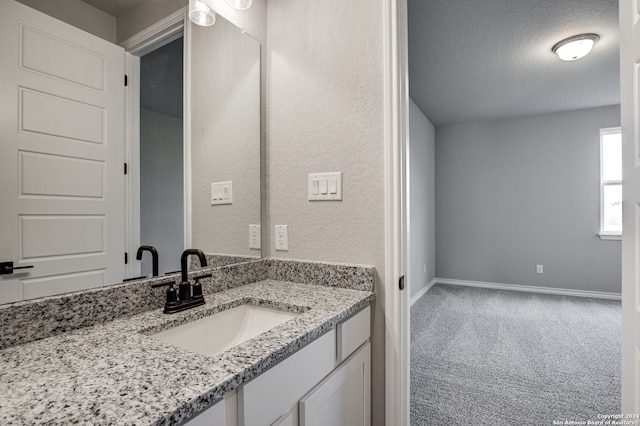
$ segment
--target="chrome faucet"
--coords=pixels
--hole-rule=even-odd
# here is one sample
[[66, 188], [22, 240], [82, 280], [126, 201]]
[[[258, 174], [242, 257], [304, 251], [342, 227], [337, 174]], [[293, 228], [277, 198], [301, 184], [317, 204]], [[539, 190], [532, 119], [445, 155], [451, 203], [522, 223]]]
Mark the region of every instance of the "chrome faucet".
[[152, 246], [148, 245], [143, 245], [138, 248], [136, 256], [137, 261], [142, 259], [143, 251], [149, 251], [152, 256], [152, 272], [154, 277], [159, 275], [158, 258], [158, 253], [156, 249]]

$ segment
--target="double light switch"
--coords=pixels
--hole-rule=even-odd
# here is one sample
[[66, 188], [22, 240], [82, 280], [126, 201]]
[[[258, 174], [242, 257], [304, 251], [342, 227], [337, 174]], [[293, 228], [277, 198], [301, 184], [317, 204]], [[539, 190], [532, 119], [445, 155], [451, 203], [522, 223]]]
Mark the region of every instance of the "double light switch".
[[321, 173], [309, 174], [308, 200], [342, 200], [342, 172], [335, 172], [331, 173]]

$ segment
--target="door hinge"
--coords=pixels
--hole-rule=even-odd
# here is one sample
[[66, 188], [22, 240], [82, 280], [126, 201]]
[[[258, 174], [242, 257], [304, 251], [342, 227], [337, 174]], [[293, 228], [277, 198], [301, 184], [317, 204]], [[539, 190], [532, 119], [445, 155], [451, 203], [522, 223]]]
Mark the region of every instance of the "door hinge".
[[125, 265], [128, 264], [128, 254], [126, 251], [124, 254], [124, 261]]
[[127, 175], [128, 173], [128, 164], [126, 163], [124, 163], [124, 175]]
[[400, 290], [404, 290], [405, 286], [405, 279], [404, 275], [400, 277], [399, 282], [399, 288]]
[[125, 87], [128, 86], [128, 77], [125, 73], [124, 78], [124, 85]]

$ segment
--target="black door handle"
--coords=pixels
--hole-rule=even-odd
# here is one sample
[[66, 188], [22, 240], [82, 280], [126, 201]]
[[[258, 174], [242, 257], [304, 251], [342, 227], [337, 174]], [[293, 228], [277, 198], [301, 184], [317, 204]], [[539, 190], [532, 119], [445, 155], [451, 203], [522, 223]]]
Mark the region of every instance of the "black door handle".
[[23, 266], [15, 267], [13, 266], [13, 262], [0, 262], [0, 275], [12, 274], [14, 270], [23, 269], [27, 269], [34, 268], [34, 266], [32, 265]]

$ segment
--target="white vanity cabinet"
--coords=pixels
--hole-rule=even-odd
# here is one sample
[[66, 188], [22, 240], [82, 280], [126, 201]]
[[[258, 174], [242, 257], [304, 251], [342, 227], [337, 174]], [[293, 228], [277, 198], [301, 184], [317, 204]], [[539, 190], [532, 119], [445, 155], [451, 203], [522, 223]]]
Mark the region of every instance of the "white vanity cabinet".
[[362, 426], [370, 426], [370, 371], [370, 343], [367, 343], [320, 383], [299, 402], [299, 426], [323, 426], [327, 425]]
[[242, 386], [219, 402], [184, 424], [190, 426], [342, 426], [370, 426], [370, 416], [371, 346], [369, 342], [370, 334], [370, 308], [366, 307], [322, 336], [273, 367]]
[[193, 418], [184, 423], [183, 426], [237, 426], [237, 391], [235, 390], [225, 396], [223, 400], [219, 401], [210, 407], [206, 409]]

